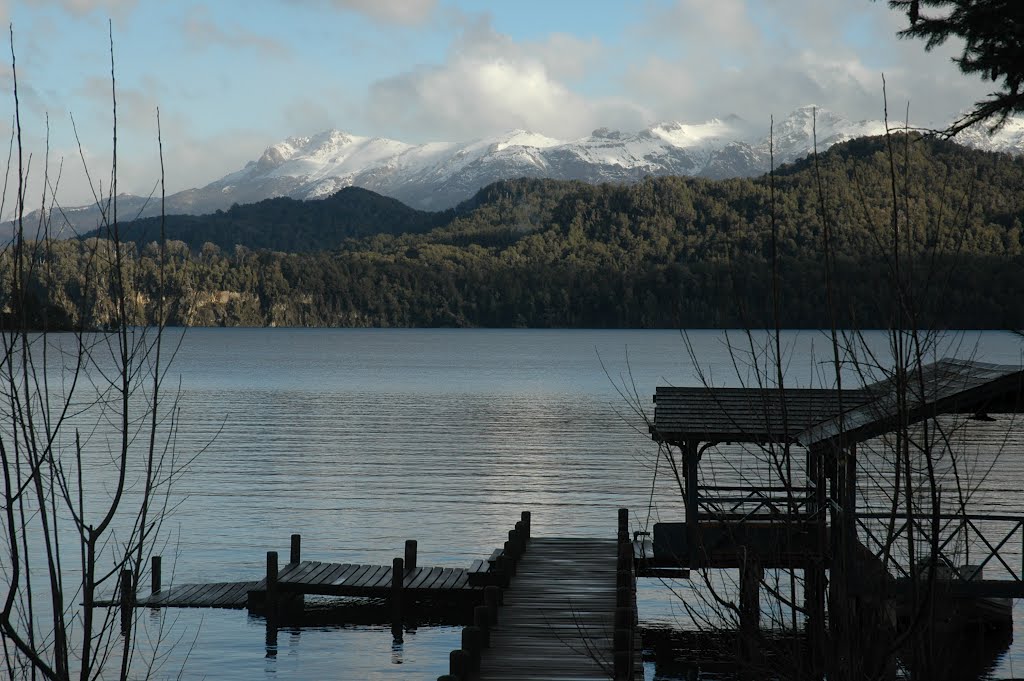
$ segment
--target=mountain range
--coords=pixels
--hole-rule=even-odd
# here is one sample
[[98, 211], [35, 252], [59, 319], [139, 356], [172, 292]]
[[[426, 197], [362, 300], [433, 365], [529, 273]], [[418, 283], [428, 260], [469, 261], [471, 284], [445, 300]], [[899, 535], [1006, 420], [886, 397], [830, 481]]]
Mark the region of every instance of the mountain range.
[[[267, 148], [257, 159], [204, 187], [185, 190], [166, 197], [167, 213], [198, 215], [270, 198], [320, 199], [349, 186], [361, 187], [397, 199], [414, 208], [434, 211], [447, 209], [472, 196], [480, 188], [498, 180], [523, 177], [581, 180], [588, 182], [633, 183], [647, 176], [683, 175], [719, 178], [756, 176], [768, 172], [774, 155], [775, 166], [805, 157], [813, 150], [816, 136], [819, 151], [856, 137], [884, 134], [886, 125], [880, 120], [851, 121], [834, 112], [805, 105], [774, 125], [772, 135], [751, 139], [743, 133], [746, 123], [735, 116], [693, 124], [674, 122], [653, 125], [635, 133], [600, 128], [580, 140], [564, 141], [520, 129], [466, 143], [435, 142], [416, 145], [379, 137], [364, 137], [332, 129], [309, 137], [291, 137]], [[982, 129], [965, 130], [957, 139], [962, 145], [989, 151], [1024, 154], [1024, 118], [1012, 118], [995, 136]], [[121, 215], [155, 215], [160, 204], [134, 195], [119, 196]], [[63, 209], [70, 223], [80, 232], [96, 227], [98, 211], [94, 205]]]

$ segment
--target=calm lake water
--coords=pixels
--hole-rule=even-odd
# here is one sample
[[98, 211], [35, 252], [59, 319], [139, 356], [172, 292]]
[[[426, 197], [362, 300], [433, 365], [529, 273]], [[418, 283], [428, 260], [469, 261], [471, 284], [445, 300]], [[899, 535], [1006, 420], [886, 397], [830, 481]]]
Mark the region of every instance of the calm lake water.
[[[465, 566], [499, 546], [521, 510], [532, 510], [534, 535], [614, 536], [617, 507], [630, 507], [637, 528], [659, 519], [683, 519], [679, 495], [665, 475], [652, 485], [657, 450], [623, 392], [635, 394], [650, 414], [656, 384], [699, 385], [698, 372], [680, 332], [656, 331], [189, 329], [172, 368], [183, 388], [177, 448], [183, 456], [205, 448], [176, 487], [179, 502], [165, 525], [164, 572], [178, 582], [256, 579], [262, 575], [266, 550], [287, 552], [290, 533], [301, 532], [305, 559], [390, 564], [408, 538], [419, 540], [420, 565]], [[403, 644], [394, 644], [388, 627], [328, 626], [280, 630], [273, 656], [268, 653], [263, 620], [239, 611], [181, 610], [141, 616], [152, 633], [162, 624], [177, 643], [164, 660], [161, 674], [170, 677], [225, 679], [433, 679], [447, 671], [448, 652], [460, 644], [459, 628], [426, 625], [406, 634]], [[818, 332], [786, 333], [787, 383], [808, 386], [822, 385], [821, 366], [831, 353], [826, 336]], [[692, 331], [687, 336], [700, 365], [717, 385], [740, 384], [721, 331]], [[661, 583], [644, 579], [639, 595], [643, 625], [658, 628], [686, 628], [686, 618], [678, 599]], [[987, 333], [959, 336], [950, 351], [994, 362], [1020, 364], [1021, 344], [1012, 334]], [[994, 660], [994, 679], [1024, 672], [1024, 649], [1014, 646]], [[646, 665], [647, 678], [677, 678], [651, 662]], [[741, 333], [730, 338], [741, 347], [747, 342]]]

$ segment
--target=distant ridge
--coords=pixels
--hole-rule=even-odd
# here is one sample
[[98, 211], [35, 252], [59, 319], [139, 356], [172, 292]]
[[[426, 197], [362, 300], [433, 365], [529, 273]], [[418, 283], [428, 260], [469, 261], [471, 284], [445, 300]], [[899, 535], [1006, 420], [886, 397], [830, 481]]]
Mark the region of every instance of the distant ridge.
[[[751, 136], [742, 131], [751, 125], [734, 116], [693, 124], [678, 122], [657, 123], [635, 133], [599, 128], [587, 137], [565, 142], [521, 129], [465, 143], [435, 142], [415, 145], [391, 139], [363, 137], [331, 129], [309, 137], [293, 137], [268, 147], [256, 161], [205, 186], [167, 196], [167, 214], [205, 214], [270, 198], [285, 197], [301, 200], [323, 198], [351, 185], [368, 189], [421, 210], [444, 210], [472, 197], [481, 188], [499, 180], [524, 177], [632, 184], [648, 176], [750, 177], [764, 173], [770, 168], [769, 140], [766, 134]], [[858, 137], [883, 134], [886, 126], [879, 120], [851, 121], [832, 111], [805, 105], [775, 124], [773, 144], [776, 165], [803, 158], [813, 149], [815, 124], [818, 150]], [[958, 143], [976, 149], [1024, 154], [1024, 118], [1014, 118], [994, 137], [982, 129], [966, 130], [957, 139]], [[125, 194], [119, 198], [120, 215], [156, 215], [160, 203]], [[98, 212], [94, 206], [64, 209], [65, 215], [78, 233], [96, 228]]]

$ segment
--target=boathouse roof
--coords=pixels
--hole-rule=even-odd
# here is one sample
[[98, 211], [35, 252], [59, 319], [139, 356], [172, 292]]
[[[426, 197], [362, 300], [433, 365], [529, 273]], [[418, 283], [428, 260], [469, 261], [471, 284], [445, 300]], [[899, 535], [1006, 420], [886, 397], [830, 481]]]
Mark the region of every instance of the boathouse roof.
[[711, 388], [660, 387], [656, 387], [654, 423], [650, 428], [654, 440], [672, 443], [687, 441], [745, 443], [796, 442], [796, 436], [810, 428], [840, 413], [840, 404], [844, 410], [871, 400], [871, 394], [863, 390], [805, 389]]
[[[656, 387], [654, 420], [650, 428], [652, 438], [660, 442], [679, 443], [686, 441], [748, 443], [796, 443], [809, 448], [850, 445], [894, 430], [899, 425], [899, 403], [895, 378], [889, 378], [859, 388], [846, 390], [824, 389], [696, 388]], [[909, 425], [944, 413], [1015, 413], [1024, 411], [1024, 370], [1019, 366], [991, 364], [969, 360], [948, 358], [908, 371], [906, 412]]]
[[813, 426], [798, 435], [796, 440], [805, 447], [846, 446], [891, 432], [898, 427], [901, 419], [899, 393], [905, 397], [905, 417], [908, 425], [945, 414], [1021, 413], [1024, 409], [1024, 370], [1020, 366], [992, 364], [970, 360], [946, 358], [907, 372], [906, 390], [898, 391], [895, 378], [889, 378], [866, 387], [876, 398]]

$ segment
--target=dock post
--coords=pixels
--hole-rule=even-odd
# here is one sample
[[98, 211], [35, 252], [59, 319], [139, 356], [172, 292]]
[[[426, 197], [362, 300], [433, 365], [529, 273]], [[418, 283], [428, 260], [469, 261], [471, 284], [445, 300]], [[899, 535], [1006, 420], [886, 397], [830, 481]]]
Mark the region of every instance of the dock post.
[[278, 607], [277, 594], [278, 568], [278, 553], [275, 551], [267, 551], [266, 574], [266, 610], [268, 617], [276, 616]]
[[635, 640], [634, 635], [634, 612], [632, 607], [620, 606], [615, 609], [613, 636], [613, 653], [614, 679], [632, 679]]
[[746, 563], [740, 569], [740, 602], [739, 607], [742, 654], [749, 660], [755, 659], [757, 652], [757, 640], [759, 631], [760, 613], [759, 591], [760, 583], [763, 578], [764, 570], [756, 558], [748, 556]]
[[493, 627], [498, 624], [498, 609], [500, 598], [500, 590], [498, 586], [491, 585], [484, 588], [485, 607], [487, 608], [490, 625]]
[[151, 594], [155, 595], [157, 593], [161, 590], [162, 574], [162, 560], [160, 556], [155, 555], [151, 557]]
[[393, 559], [391, 593], [392, 615], [392, 631], [395, 641], [402, 642], [403, 638], [402, 621], [403, 616], [402, 607], [402, 592], [404, 576], [404, 559], [397, 557]]
[[521, 521], [522, 521], [525, 534], [525, 540], [529, 542], [531, 535], [531, 511], [523, 511], [521, 514]]
[[628, 508], [618, 508], [618, 541], [621, 543], [629, 542], [628, 525]]
[[291, 534], [290, 555], [289, 563], [293, 564], [301, 562], [301, 534]]
[[487, 606], [476, 606], [474, 609], [474, 624], [480, 631], [480, 642], [481, 648], [485, 649], [490, 647], [490, 631], [491, 625], [489, 612]]
[[450, 675], [455, 677], [461, 681], [465, 681], [468, 679], [467, 668], [468, 667], [465, 652], [461, 649], [457, 649], [450, 652]]
[[120, 600], [121, 610], [121, 631], [122, 635], [127, 637], [130, 632], [132, 617], [132, 609], [134, 605], [135, 595], [132, 584], [133, 578], [132, 570], [122, 570], [120, 576], [120, 584], [121, 596]]
[[513, 553], [512, 542], [506, 541], [503, 546], [504, 555], [502, 558], [502, 563], [504, 570], [504, 580], [505, 586], [508, 586], [509, 578], [515, 574], [517, 560]]
[[405, 540], [404, 561], [404, 567], [406, 571], [412, 571], [416, 569], [417, 565], [417, 560], [418, 544], [417, 540]]
[[466, 626], [462, 632], [462, 649], [465, 654], [466, 670], [466, 678], [474, 678], [479, 674], [481, 663], [481, 632], [476, 626]]
[[686, 534], [689, 568], [697, 567], [699, 536], [699, 507], [698, 482], [699, 442], [693, 438], [685, 442], [684, 458], [686, 489], [685, 507], [686, 513]]

